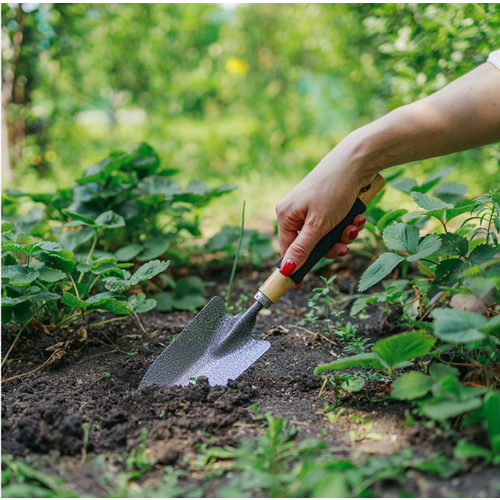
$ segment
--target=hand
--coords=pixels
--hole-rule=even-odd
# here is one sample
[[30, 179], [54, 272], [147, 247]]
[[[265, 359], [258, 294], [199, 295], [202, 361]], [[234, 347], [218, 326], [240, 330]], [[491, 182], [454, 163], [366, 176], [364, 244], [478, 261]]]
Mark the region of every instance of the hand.
[[[318, 241], [347, 215], [361, 190], [372, 182], [375, 174], [360, 174], [356, 164], [355, 156], [350, 155], [345, 143], [341, 144], [326, 156], [311, 173], [294, 188], [277, 204], [276, 209], [278, 221], [280, 249], [283, 260], [281, 270], [282, 274], [289, 276], [301, 267]], [[341, 239], [325, 256], [329, 258], [346, 255], [349, 250], [347, 246], [356, 238], [365, 225], [366, 219], [361, 213], [344, 231]], [[301, 284], [294, 287], [300, 289]]]

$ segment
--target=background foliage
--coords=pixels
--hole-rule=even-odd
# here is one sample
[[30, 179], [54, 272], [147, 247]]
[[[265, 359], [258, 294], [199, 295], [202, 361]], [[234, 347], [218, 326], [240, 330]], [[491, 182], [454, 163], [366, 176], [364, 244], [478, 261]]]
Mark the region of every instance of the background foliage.
[[[212, 234], [228, 221], [237, 226], [241, 207], [237, 197], [255, 200], [248, 204], [249, 223], [265, 220], [272, 226], [274, 204], [348, 132], [399, 106], [432, 93], [486, 60], [488, 53], [497, 48], [500, 8], [497, 4], [419, 5], [387, 4], [258, 5], [92, 4], [2, 4], [2, 94], [8, 132], [12, 175], [3, 175], [9, 186], [37, 192], [70, 186], [76, 175], [114, 149], [129, 150], [141, 140], [147, 140], [158, 151], [166, 167], [179, 169], [178, 180], [184, 184], [194, 178], [216, 183], [237, 183], [241, 188], [213, 207]], [[466, 181], [473, 196], [498, 180], [500, 152], [496, 145], [446, 158], [423, 162], [412, 168], [412, 174], [423, 175], [438, 166], [459, 165], [452, 180]]]

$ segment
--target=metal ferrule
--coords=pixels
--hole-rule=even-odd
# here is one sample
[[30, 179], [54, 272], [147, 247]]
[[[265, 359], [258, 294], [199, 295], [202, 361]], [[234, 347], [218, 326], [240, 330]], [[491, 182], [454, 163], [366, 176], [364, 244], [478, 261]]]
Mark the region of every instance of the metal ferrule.
[[257, 300], [264, 308], [268, 309], [273, 303], [270, 299], [265, 296], [262, 292], [259, 291], [255, 294], [254, 299]]

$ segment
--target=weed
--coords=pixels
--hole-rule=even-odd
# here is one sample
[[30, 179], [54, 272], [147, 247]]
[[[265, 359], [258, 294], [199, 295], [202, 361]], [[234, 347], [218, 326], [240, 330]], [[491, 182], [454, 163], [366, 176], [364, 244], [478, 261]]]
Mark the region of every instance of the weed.
[[146, 455], [147, 440], [148, 430], [144, 428], [141, 431], [141, 437], [140, 444], [132, 450], [127, 458], [127, 470], [131, 471], [136, 470], [142, 470], [144, 471], [151, 470], [153, 465], [156, 463], [156, 460]]
[[308, 310], [304, 318], [304, 322], [315, 326], [319, 326], [324, 334], [333, 335], [334, 329], [332, 317], [334, 313], [332, 309], [332, 305], [334, 301], [331, 295], [331, 288], [337, 275], [334, 275], [329, 278], [321, 277], [324, 283], [324, 287], [318, 287], [313, 290], [316, 293], [308, 300]]
[[[500, 191], [495, 190], [474, 200], [464, 200], [465, 186], [441, 183], [449, 171], [434, 174], [420, 186], [410, 179], [396, 179], [394, 186], [410, 194], [421, 210], [410, 213], [400, 210], [384, 214], [376, 226], [366, 225], [388, 248], [367, 270], [358, 285], [361, 292], [385, 278], [400, 264], [404, 279], [384, 283], [385, 291], [358, 298], [352, 306], [351, 315], [359, 314], [370, 304], [383, 303], [388, 316], [392, 307], [400, 309], [404, 333], [379, 340], [373, 345], [356, 337], [350, 324], [336, 330], [346, 340], [345, 352], [355, 355], [316, 368], [316, 374], [330, 369], [339, 370], [355, 366], [375, 369], [377, 373], [393, 378], [391, 396], [396, 399], [411, 401], [417, 406], [415, 413], [423, 418], [431, 419], [448, 432], [451, 427], [448, 419], [454, 419], [456, 429], [459, 424], [481, 423], [490, 433], [490, 449], [480, 449], [460, 440], [455, 455], [461, 459], [479, 457], [489, 462], [498, 461], [500, 428], [487, 418], [487, 414], [499, 415], [496, 387], [500, 384], [500, 319], [498, 303], [500, 296], [500, 247], [497, 234], [500, 230]], [[446, 352], [446, 363], [419, 363], [418, 370], [402, 373], [397, 370], [414, 366], [412, 361], [430, 355], [439, 360]], [[438, 221], [438, 228], [420, 237], [420, 228], [430, 221]], [[338, 387], [341, 379], [330, 376], [330, 381]], [[461, 215], [466, 219], [457, 227], [456, 221]], [[415, 420], [407, 415], [407, 426]], [[435, 197], [425, 194], [433, 188]], [[461, 375], [457, 367], [462, 367], [466, 375]], [[465, 414], [464, 420], [456, 419]]]
[[[222, 471], [234, 471], [234, 476], [227, 486], [218, 491], [220, 496], [300, 497], [358, 497], [373, 496], [370, 489], [375, 483], [388, 479], [404, 484], [406, 478], [405, 473], [413, 469], [448, 478], [465, 467], [459, 462], [441, 457], [430, 457], [426, 459], [414, 458], [412, 450], [405, 450], [401, 453], [386, 457], [370, 457], [358, 465], [351, 461], [334, 456], [320, 440], [308, 439], [297, 442], [295, 429], [285, 420], [267, 415], [268, 428], [266, 434], [257, 438], [255, 442], [243, 442], [237, 449], [221, 448], [210, 448], [204, 456], [206, 464], [216, 460], [229, 461]], [[365, 439], [380, 440], [381, 436], [373, 431], [370, 423], [363, 424], [356, 431], [352, 431], [351, 437], [353, 445]], [[340, 409], [336, 415], [342, 414], [344, 410]], [[330, 409], [325, 405], [325, 412]]]
[[79, 495], [69, 489], [62, 478], [47, 474], [34, 468], [27, 464], [25, 460], [12, 457], [8, 455], [2, 457], [2, 497], [23, 497], [27, 498], [42, 497], [78, 497]]
[[238, 245], [236, 249], [232, 268], [227, 290], [226, 309], [229, 314], [230, 311], [229, 309], [230, 305], [230, 299], [231, 291], [236, 271], [237, 267], [238, 260], [242, 244], [243, 237], [244, 233], [245, 201], [243, 203], [241, 224], [240, 233], [238, 241]]

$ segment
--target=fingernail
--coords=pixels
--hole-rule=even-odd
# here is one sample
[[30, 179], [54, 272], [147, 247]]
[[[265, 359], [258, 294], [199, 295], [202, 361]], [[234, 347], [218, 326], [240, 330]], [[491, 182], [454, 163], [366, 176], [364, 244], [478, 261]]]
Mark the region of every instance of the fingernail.
[[347, 250], [345, 252], [339, 253], [339, 257], [341, 257], [347, 255], [348, 251], [349, 253], [349, 248], [347, 248]]
[[366, 218], [362, 215], [360, 216], [359, 217], [359, 225], [364, 225], [366, 222]]
[[285, 276], [288, 277], [293, 273], [296, 267], [296, 263], [291, 260], [287, 260], [282, 263], [280, 270], [280, 273]]
[[359, 231], [357, 228], [352, 230], [349, 233], [349, 239], [352, 240], [354, 240], [358, 235]]

